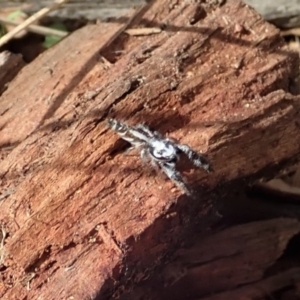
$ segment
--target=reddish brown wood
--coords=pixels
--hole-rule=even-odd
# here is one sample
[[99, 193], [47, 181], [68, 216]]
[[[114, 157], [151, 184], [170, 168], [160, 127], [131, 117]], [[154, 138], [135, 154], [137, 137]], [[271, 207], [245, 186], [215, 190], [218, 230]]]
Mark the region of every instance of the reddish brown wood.
[[[158, 1], [151, 3], [143, 16], [138, 15], [131, 27], [162, 26], [163, 32], [151, 36], [137, 37], [120, 34], [128, 21], [86, 26], [40, 56], [20, 73], [0, 99], [0, 146], [15, 146], [0, 163], [2, 198], [0, 216], [2, 226], [7, 233], [3, 242], [0, 294], [4, 299], [88, 299], [120, 292], [122, 288], [118, 281], [121, 277], [128, 286], [132, 275], [136, 280], [145, 278], [144, 269], [161, 264], [165, 251], [170, 251], [185, 234], [188, 227], [192, 233], [195, 220], [201, 220], [204, 230], [214, 222], [208, 214], [212, 207], [210, 193], [216, 186], [249, 176], [253, 176], [263, 169], [270, 173], [273, 164], [287, 162], [298, 154], [300, 143], [298, 123], [299, 117], [299, 96], [290, 95], [290, 84], [297, 75], [298, 56], [288, 51], [275, 28], [262, 20], [254, 11], [237, 1], [230, 1], [222, 6], [187, 2]], [[213, 174], [206, 174], [201, 170], [192, 170], [186, 173], [189, 180], [199, 191], [198, 201], [188, 199], [168, 180], [143, 168], [138, 156], [124, 156], [125, 143], [107, 128], [105, 121], [108, 115], [126, 120], [130, 123], [145, 122], [160, 131], [171, 135], [207, 155], [214, 169]]]
[[243, 299], [263, 299], [284, 288], [300, 281], [300, 268], [295, 266], [286, 272], [275, 270], [274, 266], [277, 260], [281, 258], [291, 238], [300, 232], [300, 224], [298, 220], [281, 218], [267, 221], [261, 221], [235, 226], [216, 233], [211, 232], [201, 236], [194, 236], [192, 246], [183, 248], [176, 252], [173, 260], [165, 266], [143, 286], [135, 288], [127, 298], [137, 300], [141, 294], [151, 295], [151, 299], [208, 299], [212, 300]]

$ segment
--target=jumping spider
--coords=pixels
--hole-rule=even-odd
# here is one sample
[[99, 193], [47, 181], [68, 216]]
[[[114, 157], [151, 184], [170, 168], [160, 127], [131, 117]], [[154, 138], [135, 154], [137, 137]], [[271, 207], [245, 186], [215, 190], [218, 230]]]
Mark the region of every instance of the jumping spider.
[[125, 123], [119, 121], [115, 119], [108, 119], [108, 126], [117, 133], [120, 137], [128, 142], [133, 146], [129, 149], [135, 148], [139, 150], [143, 161], [150, 162], [153, 167], [159, 168], [180, 188], [188, 195], [191, 195], [191, 192], [180, 173], [176, 168], [176, 165], [179, 160], [181, 155], [185, 155], [191, 162], [194, 166], [203, 168], [205, 171], [210, 172], [210, 166], [206, 159], [192, 149], [187, 145], [177, 143], [174, 139], [166, 138], [158, 132], [150, 130], [147, 126], [140, 124], [133, 126], [129, 126]]

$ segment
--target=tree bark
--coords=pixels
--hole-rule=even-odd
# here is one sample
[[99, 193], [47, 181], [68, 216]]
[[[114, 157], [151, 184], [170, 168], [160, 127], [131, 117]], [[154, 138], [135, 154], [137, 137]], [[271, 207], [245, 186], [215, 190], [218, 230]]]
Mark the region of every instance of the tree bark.
[[[175, 253], [173, 261], [164, 266], [159, 272], [144, 284], [135, 288], [126, 299], [138, 299], [141, 294], [151, 295], [151, 299], [191, 299], [220, 300], [260, 299], [264, 299], [286, 287], [292, 282], [300, 282], [300, 268], [295, 266], [284, 272], [279, 272], [273, 267], [280, 264], [276, 261], [280, 259], [281, 268], [285, 250], [290, 239], [300, 232], [300, 224], [298, 220], [280, 218], [267, 221], [261, 221], [235, 226], [216, 233], [210, 233], [200, 238], [196, 236], [192, 246], [184, 247]], [[163, 288], [158, 288], [163, 282]]]
[[[262, 175], [272, 175], [277, 166], [288, 164], [298, 155], [300, 143], [299, 126], [299, 91], [292, 85], [298, 74], [298, 56], [287, 49], [276, 28], [266, 22], [251, 9], [238, 1], [229, 1], [222, 6], [206, 3], [158, 1], [152, 2], [132, 18], [125, 18], [119, 22], [86, 26], [41, 55], [16, 77], [0, 99], [0, 144], [3, 149], [0, 170], [2, 195], [0, 217], [2, 227], [1, 272], [0, 294], [3, 299], [98, 299], [109, 298], [147, 278], [146, 271], [162, 264], [167, 260], [165, 254], [179, 249], [181, 241], [190, 238], [201, 224], [201, 232], [206, 232], [218, 219], [213, 202], [214, 197], [235, 181], [242, 187]], [[132, 124], [143, 123], [190, 146], [208, 157], [214, 172], [208, 175], [201, 170], [184, 170], [188, 181], [197, 192], [197, 199], [190, 199], [160, 174], [151, 173], [138, 156], [122, 155], [128, 145], [117, 137], [106, 125], [106, 117], [113, 117]], [[274, 227], [285, 240], [274, 253], [273, 261], [282, 252], [291, 237], [298, 232], [298, 222], [287, 220], [282, 230]], [[161, 33], [141, 37], [129, 36], [122, 32], [129, 27], [161, 27]]]

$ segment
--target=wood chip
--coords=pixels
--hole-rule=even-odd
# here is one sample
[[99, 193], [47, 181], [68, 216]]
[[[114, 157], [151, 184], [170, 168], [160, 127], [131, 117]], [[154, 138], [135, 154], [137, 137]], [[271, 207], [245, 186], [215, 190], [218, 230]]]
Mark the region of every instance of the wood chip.
[[155, 27], [151, 28], [141, 28], [129, 29], [125, 31], [128, 34], [132, 36], [142, 36], [154, 34], [160, 33], [162, 31], [161, 28]]

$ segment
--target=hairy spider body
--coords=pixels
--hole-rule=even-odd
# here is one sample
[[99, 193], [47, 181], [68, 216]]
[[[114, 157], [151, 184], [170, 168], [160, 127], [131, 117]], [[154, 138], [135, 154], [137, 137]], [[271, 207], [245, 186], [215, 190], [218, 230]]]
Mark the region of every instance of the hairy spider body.
[[131, 147], [140, 150], [142, 160], [145, 161], [150, 162], [153, 167], [159, 168], [179, 187], [184, 190], [186, 194], [190, 195], [191, 193], [179, 171], [176, 169], [176, 165], [179, 160], [181, 155], [185, 155], [191, 161], [194, 166], [203, 168], [205, 171], [210, 172], [210, 166], [206, 159], [192, 149], [187, 145], [178, 143], [174, 140], [170, 138], [166, 138], [158, 132], [150, 130], [147, 126], [140, 124], [133, 126], [128, 126], [127, 124], [114, 119], [108, 119], [108, 126], [117, 133], [120, 137], [128, 142], [133, 146]]

